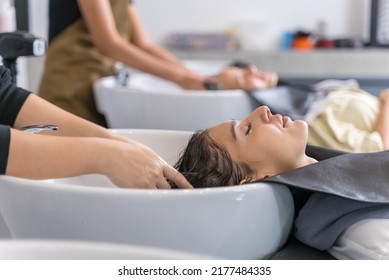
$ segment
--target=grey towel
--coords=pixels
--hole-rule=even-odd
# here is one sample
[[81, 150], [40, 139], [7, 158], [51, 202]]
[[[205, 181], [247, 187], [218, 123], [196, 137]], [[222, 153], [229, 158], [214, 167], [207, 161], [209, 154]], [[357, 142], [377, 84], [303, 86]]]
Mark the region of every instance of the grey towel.
[[357, 154], [346, 154], [326, 159], [310, 165], [265, 179], [264, 181], [270, 181], [284, 184], [290, 187], [300, 188], [312, 191], [330, 194], [354, 200], [375, 203], [389, 203], [389, 150], [384, 152]]
[[[377, 218], [389, 218], [389, 151], [375, 153], [361, 154], [344, 154], [333, 157], [324, 155], [324, 160], [292, 171], [268, 178], [262, 181], [274, 182], [284, 184], [293, 189], [305, 190], [313, 192], [298, 213], [295, 223], [294, 235], [299, 240], [308, 245], [320, 250], [325, 250], [332, 246], [338, 236], [348, 227], [354, 223], [364, 219]], [[316, 155], [326, 154], [326, 149], [320, 150]], [[315, 147], [311, 151], [315, 152]]]

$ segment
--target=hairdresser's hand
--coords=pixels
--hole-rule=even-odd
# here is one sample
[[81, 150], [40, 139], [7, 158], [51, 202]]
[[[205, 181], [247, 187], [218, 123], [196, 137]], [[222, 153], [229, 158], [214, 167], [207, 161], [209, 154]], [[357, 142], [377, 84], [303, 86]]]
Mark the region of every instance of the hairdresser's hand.
[[278, 75], [274, 72], [265, 71], [259, 70], [256, 66], [252, 65], [251, 65], [241, 70], [244, 72], [240, 78], [240, 83], [238, 79], [238, 81], [241, 87], [246, 90], [261, 89], [271, 88], [276, 86], [278, 83]]
[[380, 97], [381, 102], [388, 102], [389, 100], [389, 89], [386, 89], [382, 90], [379, 97]]
[[107, 175], [114, 184], [120, 187], [127, 188], [148, 188], [153, 189], [157, 188], [162, 189], [169, 189], [170, 185], [166, 180], [166, 178], [172, 181], [178, 186], [182, 188], [192, 188], [192, 187], [182, 174], [181, 174], [166, 162], [148, 147], [140, 143], [133, 141], [129, 141], [126, 143], [119, 141], [110, 141], [115, 142], [113, 149], [109, 153], [107, 162], [103, 163], [105, 169], [102, 173]]
[[236, 89], [249, 90], [260, 89], [264, 89], [274, 87], [278, 84], [278, 75], [273, 72], [267, 72], [259, 70], [254, 66], [249, 66], [246, 68], [228, 67], [219, 73], [217, 77], [221, 88], [231, 90]]
[[176, 82], [181, 88], [188, 90], [203, 90], [205, 89], [203, 83], [203, 82], [205, 78], [202, 76], [189, 70], [184, 69], [186, 70], [182, 70], [182, 72], [179, 78]]
[[[257, 70], [254, 75], [257, 77], [257, 80], [254, 80], [253, 86], [257, 89], [264, 89], [269, 88], [276, 87], [278, 83], [278, 78], [279, 80], [277, 73], [273, 72], [269, 72], [261, 71]], [[250, 75], [248, 74], [246, 73], [246, 75]]]
[[380, 104], [376, 122], [375, 131], [377, 131], [381, 137], [383, 145], [384, 150], [389, 150], [389, 89], [384, 89], [380, 94], [379, 99], [380, 97]]
[[203, 90], [205, 89], [202, 81], [199, 81], [191, 79], [186, 79], [182, 81], [179, 84], [182, 89], [189, 90]]

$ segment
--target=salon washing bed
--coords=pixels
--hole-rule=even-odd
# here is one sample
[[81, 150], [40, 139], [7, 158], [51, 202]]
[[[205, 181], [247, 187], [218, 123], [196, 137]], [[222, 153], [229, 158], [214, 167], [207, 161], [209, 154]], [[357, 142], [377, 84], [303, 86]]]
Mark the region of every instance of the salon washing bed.
[[132, 245], [116, 244], [104, 242], [79, 241], [59, 240], [49, 240], [27, 239], [20, 240], [6, 239], [0, 240], [0, 260], [153, 260], [157, 259], [182, 260], [190, 260], [205, 259], [209, 258], [206, 256], [171, 250], [144, 246]]

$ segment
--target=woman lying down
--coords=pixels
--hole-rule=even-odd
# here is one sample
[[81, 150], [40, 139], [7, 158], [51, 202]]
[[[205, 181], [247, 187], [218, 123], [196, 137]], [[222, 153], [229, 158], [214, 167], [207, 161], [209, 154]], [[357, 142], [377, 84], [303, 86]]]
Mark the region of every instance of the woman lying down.
[[244, 89], [262, 105], [266, 105], [294, 119], [304, 119], [308, 124], [309, 133], [308, 140], [309, 144], [350, 152], [374, 152], [389, 149], [389, 90], [382, 91], [379, 98], [362, 90], [356, 80], [325, 80], [310, 86], [292, 83], [284, 80], [280, 80], [277, 73], [259, 70], [254, 66], [247, 66], [243, 68], [235, 67], [229, 67], [217, 74], [218, 86], [225, 89]]
[[281, 183], [290, 187], [294, 198], [296, 215], [293, 232], [294, 237], [307, 245], [322, 251], [327, 250], [338, 259], [389, 259], [388, 251], [389, 247], [389, 151], [361, 154], [351, 154], [307, 145], [308, 129], [306, 122], [299, 120], [292, 121], [289, 117], [272, 114], [268, 107], [262, 105], [243, 120], [229, 120], [194, 134], [175, 166], [195, 188], [239, 185], [260, 181]]

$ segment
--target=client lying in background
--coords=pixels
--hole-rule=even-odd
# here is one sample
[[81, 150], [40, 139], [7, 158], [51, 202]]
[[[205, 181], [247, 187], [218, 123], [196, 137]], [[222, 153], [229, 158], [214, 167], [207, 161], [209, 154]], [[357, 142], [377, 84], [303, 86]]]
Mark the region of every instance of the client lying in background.
[[294, 119], [302, 119], [308, 123], [309, 131], [308, 143], [349, 152], [372, 152], [385, 150], [389, 148], [389, 140], [387, 136], [389, 132], [389, 90], [382, 91], [379, 98], [360, 89], [356, 81], [352, 80], [343, 81], [335, 80], [327, 80], [311, 86], [292, 84], [279, 79], [276, 73], [262, 71], [253, 66], [244, 67], [228, 67], [215, 76], [217, 83], [217, 88], [230, 89], [244, 89], [251, 96], [257, 100], [259, 105], [267, 105], [274, 112], [287, 115]]

